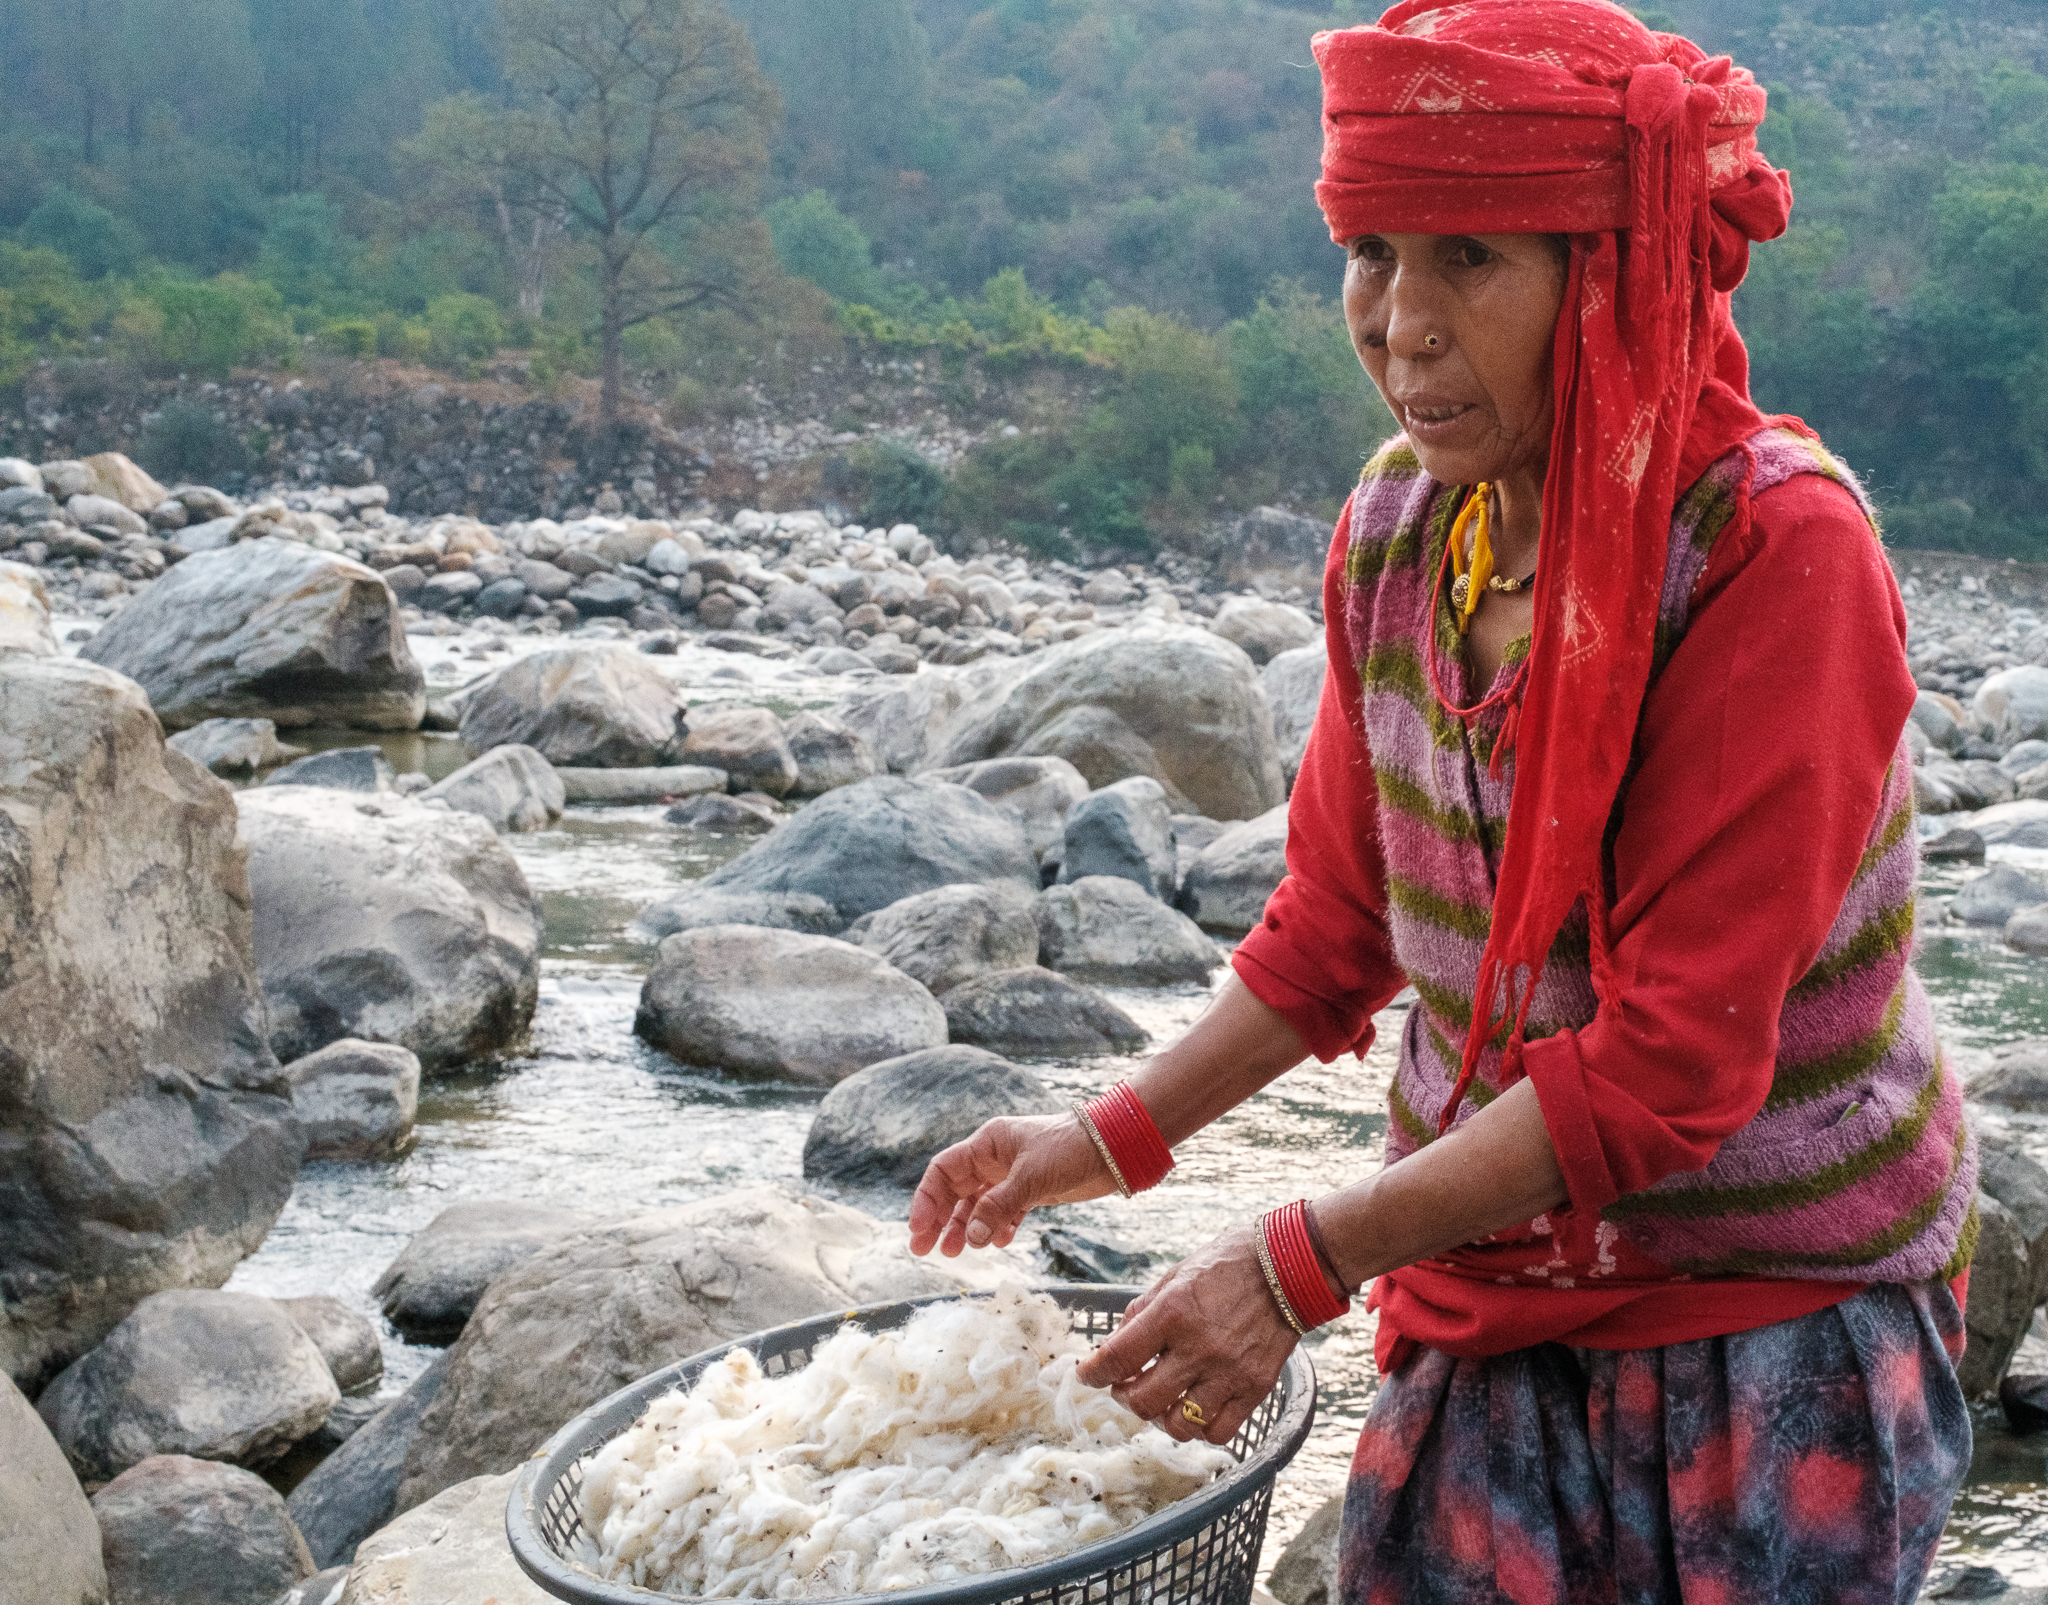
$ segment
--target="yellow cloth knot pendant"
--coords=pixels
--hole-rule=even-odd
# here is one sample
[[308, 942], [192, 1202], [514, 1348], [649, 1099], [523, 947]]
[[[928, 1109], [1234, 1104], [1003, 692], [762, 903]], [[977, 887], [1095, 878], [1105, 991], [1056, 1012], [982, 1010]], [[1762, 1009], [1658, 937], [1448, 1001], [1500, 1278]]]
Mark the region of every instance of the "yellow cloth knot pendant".
[[[1454, 617], [1460, 634], [1466, 633], [1489, 584], [1495, 582], [1493, 556], [1490, 543], [1490, 483], [1477, 485], [1454, 523], [1450, 536], [1455, 576], [1451, 590]], [[1466, 533], [1471, 530], [1471, 550], [1468, 558], [1466, 547]]]

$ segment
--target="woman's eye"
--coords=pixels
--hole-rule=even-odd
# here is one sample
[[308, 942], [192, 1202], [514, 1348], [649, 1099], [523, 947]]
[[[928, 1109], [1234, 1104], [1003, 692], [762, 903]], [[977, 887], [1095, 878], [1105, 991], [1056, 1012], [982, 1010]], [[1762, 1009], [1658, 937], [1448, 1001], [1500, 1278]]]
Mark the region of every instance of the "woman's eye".
[[1373, 237], [1363, 237], [1351, 242], [1350, 255], [1352, 259], [1374, 262], [1385, 261], [1392, 253], [1384, 240]]
[[1467, 240], [1460, 243], [1454, 253], [1453, 260], [1457, 265], [1468, 268], [1476, 268], [1484, 266], [1492, 260], [1492, 252], [1477, 240]]

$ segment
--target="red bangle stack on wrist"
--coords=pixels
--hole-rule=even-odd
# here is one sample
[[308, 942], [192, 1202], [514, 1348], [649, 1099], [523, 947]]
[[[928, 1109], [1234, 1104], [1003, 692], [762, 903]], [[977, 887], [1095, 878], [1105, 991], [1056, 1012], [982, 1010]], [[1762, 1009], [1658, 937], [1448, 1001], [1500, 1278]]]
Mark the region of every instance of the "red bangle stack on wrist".
[[1261, 1266], [1280, 1311], [1299, 1334], [1348, 1314], [1350, 1300], [1331, 1292], [1308, 1223], [1306, 1200], [1299, 1200], [1260, 1217], [1257, 1241]]
[[1154, 1120], [1127, 1082], [1119, 1082], [1111, 1091], [1084, 1105], [1076, 1102], [1073, 1110], [1102, 1156], [1119, 1190], [1127, 1198], [1157, 1185], [1171, 1171], [1175, 1162]]

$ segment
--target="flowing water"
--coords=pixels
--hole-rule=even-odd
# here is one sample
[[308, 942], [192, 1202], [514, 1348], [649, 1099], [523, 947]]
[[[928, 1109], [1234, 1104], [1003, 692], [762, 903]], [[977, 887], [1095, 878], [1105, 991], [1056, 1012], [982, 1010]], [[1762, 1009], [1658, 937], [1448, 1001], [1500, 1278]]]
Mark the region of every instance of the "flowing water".
[[[385, 1165], [312, 1163], [262, 1250], [237, 1270], [230, 1287], [277, 1296], [331, 1292], [378, 1321], [386, 1349], [385, 1393], [400, 1391], [433, 1357], [383, 1326], [369, 1288], [410, 1236], [454, 1201], [509, 1197], [603, 1216], [667, 1206], [762, 1182], [795, 1183], [817, 1090], [729, 1081], [678, 1066], [632, 1036], [633, 1011], [651, 952], [627, 932], [637, 910], [664, 890], [704, 874], [750, 842], [692, 834], [665, 824], [657, 807], [572, 811], [554, 830], [506, 839], [545, 907], [546, 941], [539, 1007], [524, 1052], [423, 1086], [414, 1147]], [[1184, 1146], [1172, 1183], [1129, 1203], [1116, 1199], [1046, 1211], [1044, 1220], [1175, 1258], [1269, 1206], [1337, 1186], [1377, 1166], [1398, 1016], [1390, 1015], [1366, 1060], [1302, 1066]], [[1962, 932], [1940, 923], [1941, 905], [1963, 871], [1930, 871], [1920, 960], [1952, 1052], [1967, 1073], [1996, 1043], [2048, 1031], [2039, 963], [2004, 950], [1994, 933]], [[1978, 1460], [1944, 1546], [1952, 1557], [1997, 1565], [2020, 1581], [2048, 1581], [2048, 1437], [2014, 1439], [1994, 1408], [1978, 1411]], [[1321, 1387], [1317, 1430], [1280, 1485], [1265, 1562], [1341, 1481], [1374, 1385], [1371, 1320], [1357, 1317], [1309, 1340]], [[1207, 988], [1111, 991], [1114, 999], [1162, 1043], [1186, 1027], [1206, 1004]], [[1033, 1066], [1058, 1095], [1092, 1095], [1131, 1071], [1136, 1060], [1100, 1059]], [[439, 776], [463, 761], [454, 739], [411, 736], [383, 742], [396, 766]], [[844, 1200], [901, 1219], [907, 1195], [860, 1193]], [[2020, 1367], [2048, 1370], [2048, 1329], [2023, 1352]], [[360, 734], [296, 736], [316, 747], [361, 743]], [[2048, 1159], [2048, 1125], [2027, 1132]], [[1993, 850], [2017, 862], [2048, 856]], [[766, 686], [732, 686], [760, 698]]]

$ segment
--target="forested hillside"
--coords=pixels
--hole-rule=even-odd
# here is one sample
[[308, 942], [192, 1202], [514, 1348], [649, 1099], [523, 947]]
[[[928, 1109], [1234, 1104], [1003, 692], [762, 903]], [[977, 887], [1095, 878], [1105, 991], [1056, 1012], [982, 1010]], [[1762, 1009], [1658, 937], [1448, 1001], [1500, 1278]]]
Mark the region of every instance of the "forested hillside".
[[[115, 383], [379, 357], [473, 373], [490, 364], [544, 390], [619, 362], [606, 396], [659, 405], [684, 426], [841, 349], [910, 355], [994, 377], [1069, 368], [1078, 403], [987, 439], [942, 485], [920, 463], [870, 460], [870, 477], [902, 481], [934, 520], [1044, 546], [1171, 542], [1223, 507], [1277, 499], [1329, 510], [1384, 421], [1351, 360], [1333, 300], [1340, 267], [1309, 196], [1319, 146], [1311, 32], [1363, 19], [1363, 8], [1219, 0], [709, 0], [16, 0], [0, 12], [0, 387]], [[1943, 10], [1877, 0], [1669, 0], [1641, 14], [1737, 55], [1774, 90], [1767, 148], [1794, 173], [1798, 216], [1789, 239], [1761, 250], [1739, 304], [1764, 405], [1803, 413], [1876, 483], [1897, 541], [2048, 559], [2048, 2], [1955, 0]], [[564, 28], [600, 34], [609, 21], [709, 43], [726, 99], [662, 157], [681, 189], [665, 212], [599, 217], [576, 184], [588, 140], [563, 89]], [[249, 455], [188, 409], [177, 448], [189, 457]]]

